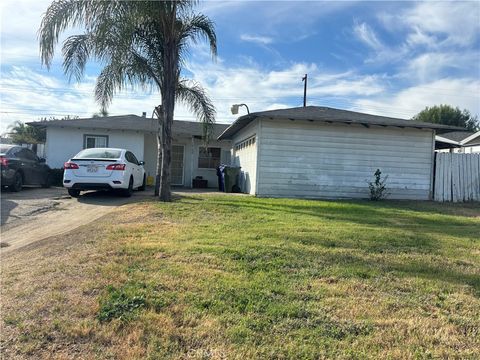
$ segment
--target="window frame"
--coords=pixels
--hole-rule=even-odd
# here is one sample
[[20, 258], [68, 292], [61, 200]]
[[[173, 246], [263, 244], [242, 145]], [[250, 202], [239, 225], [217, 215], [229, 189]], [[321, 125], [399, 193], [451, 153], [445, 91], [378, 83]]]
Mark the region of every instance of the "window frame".
[[[222, 148], [220, 147], [209, 146], [207, 147], [203, 146], [199, 146], [198, 149], [197, 164], [197, 168], [199, 169], [210, 170], [214, 170], [221, 164], [222, 152]], [[206, 149], [208, 154], [209, 149], [217, 149], [218, 151], [218, 159], [217, 157], [209, 156], [210, 157], [205, 156], [201, 156], [201, 153], [202, 149]], [[208, 159], [208, 163], [209, 165], [208, 167], [200, 166], [200, 160], [203, 159]]]
[[107, 135], [88, 134], [84, 134], [83, 137], [83, 149], [88, 149], [87, 144], [87, 139], [90, 138], [95, 138], [95, 146], [92, 148], [102, 148], [98, 146], [96, 144], [96, 139], [99, 138], [103, 138], [107, 141], [105, 141], [105, 145], [104, 147], [108, 148], [109, 142], [109, 136]]

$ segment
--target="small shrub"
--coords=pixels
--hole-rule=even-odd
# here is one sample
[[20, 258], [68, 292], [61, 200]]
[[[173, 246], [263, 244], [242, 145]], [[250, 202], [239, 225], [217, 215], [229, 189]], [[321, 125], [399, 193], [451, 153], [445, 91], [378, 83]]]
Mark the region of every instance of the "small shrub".
[[53, 168], [55, 169], [51, 169], [50, 173], [51, 179], [51, 185], [54, 186], [63, 186], [63, 181], [64, 169], [62, 168]]
[[388, 195], [387, 193], [386, 182], [389, 176], [385, 176], [382, 180], [381, 176], [381, 172], [380, 169], [377, 169], [374, 174], [375, 179], [374, 182], [369, 182], [370, 198], [370, 200], [375, 201], [377, 201], [383, 199]]

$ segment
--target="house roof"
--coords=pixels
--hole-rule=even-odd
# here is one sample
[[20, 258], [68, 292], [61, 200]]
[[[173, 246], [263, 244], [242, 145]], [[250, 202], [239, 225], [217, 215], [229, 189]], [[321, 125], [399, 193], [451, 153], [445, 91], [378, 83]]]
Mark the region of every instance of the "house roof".
[[480, 145], [480, 131], [474, 132], [464, 131], [466, 132], [457, 131], [439, 134], [435, 136], [436, 146], [437, 149], [445, 148], [462, 147], [466, 147], [471, 146]]
[[480, 145], [480, 131], [476, 131], [478, 132], [473, 133], [469, 136], [461, 140], [461, 142], [460, 142], [462, 146], [467, 146]]
[[[455, 143], [458, 143], [463, 140], [474, 134], [473, 132], [465, 131], [454, 131], [450, 132], [446, 132], [436, 136], [436, 139], [441, 140], [439, 141], [447, 140], [451, 141]], [[445, 141], [443, 142], [447, 142], [449, 141]]]
[[283, 119], [317, 121], [331, 123], [361, 124], [367, 127], [371, 125], [386, 126], [422, 128], [441, 130], [462, 130], [462, 128], [416, 121], [374, 115], [332, 108], [326, 107], [309, 106], [302, 107], [282, 109], [251, 113], [240, 117], [219, 136], [219, 140], [226, 139], [231, 139], [233, 135], [257, 118], [265, 118], [277, 120]]
[[[158, 127], [158, 123], [157, 119], [148, 118], [131, 114], [129, 115], [113, 116], [77, 119], [37, 121], [27, 123], [32, 126], [49, 127], [77, 128], [100, 129], [129, 130], [147, 132], [156, 132]], [[201, 137], [203, 133], [202, 123], [198, 122], [174, 120], [172, 128], [172, 133], [177, 136], [181, 135], [190, 136], [196, 136]], [[213, 137], [216, 138], [230, 125], [227, 124], [213, 124]]]

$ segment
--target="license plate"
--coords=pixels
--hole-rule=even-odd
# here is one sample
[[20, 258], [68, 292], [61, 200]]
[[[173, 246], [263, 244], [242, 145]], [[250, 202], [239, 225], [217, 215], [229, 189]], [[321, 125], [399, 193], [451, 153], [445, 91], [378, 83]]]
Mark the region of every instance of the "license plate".
[[92, 173], [96, 173], [98, 171], [98, 167], [94, 165], [89, 165], [87, 168], [87, 172]]

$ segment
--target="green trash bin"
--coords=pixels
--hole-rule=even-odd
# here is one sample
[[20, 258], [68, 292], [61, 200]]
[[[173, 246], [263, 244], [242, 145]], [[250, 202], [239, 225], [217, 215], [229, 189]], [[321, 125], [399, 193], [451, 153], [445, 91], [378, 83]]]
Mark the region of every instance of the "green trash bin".
[[225, 182], [225, 192], [230, 193], [234, 191], [232, 190], [235, 184], [238, 186], [238, 179], [241, 167], [227, 166], [224, 168]]

